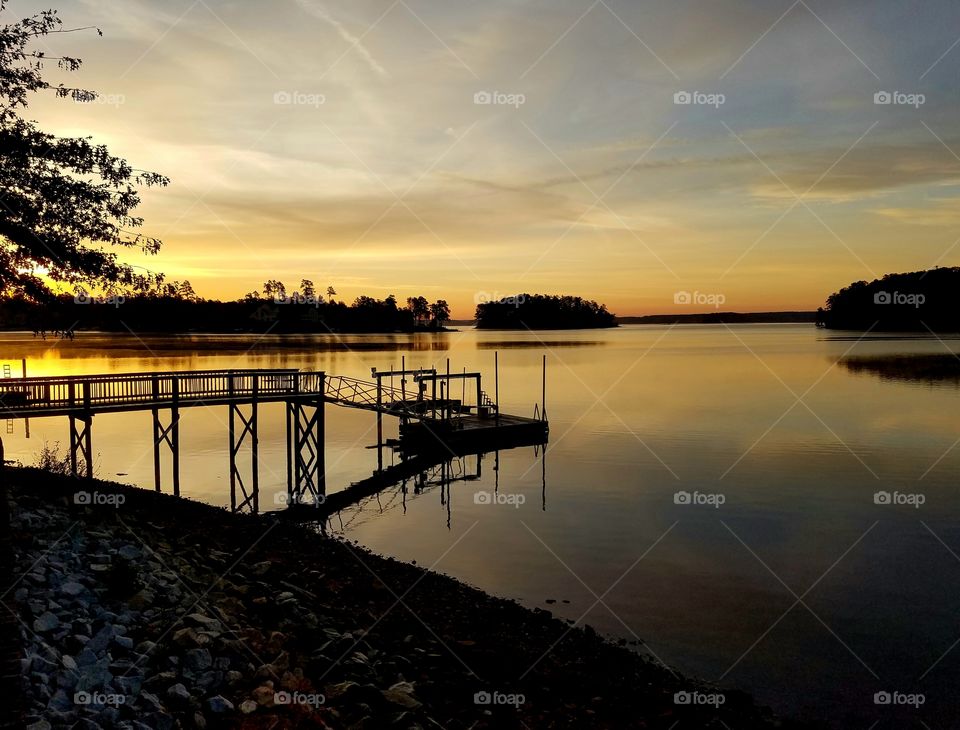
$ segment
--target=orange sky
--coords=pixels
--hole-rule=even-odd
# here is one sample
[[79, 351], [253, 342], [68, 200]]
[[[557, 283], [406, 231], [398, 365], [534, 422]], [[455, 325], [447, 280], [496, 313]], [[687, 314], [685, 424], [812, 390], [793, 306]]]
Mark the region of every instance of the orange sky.
[[[83, 56], [86, 65], [69, 80], [104, 94], [95, 105], [36, 97], [29, 113], [52, 132], [92, 136], [139, 166], [171, 176], [171, 187], [144, 193], [145, 230], [166, 242], [160, 256], [135, 262], [191, 282], [201, 295], [234, 299], [275, 277], [292, 287], [305, 277], [349, 300], [360, 294], [446, 298], [456, 317], [469, 317], [477, 300], [522, 292], [571, 293], [602, 301], [619, 314], [729, 310], [812, 309], [845, 283], [893, 271], [959, 264], [957, 98], [951, 87], [960, 63], [960, 50], [950, 50], [960, 9], [947, 3], [925, 3], [922, 17], [895, 3], [799, 4], [789, 11], [757, 0], [664, 3], [652, 8], [629, 3], [544, 2], [445, 4], [284, 0], [269, 3], [78, 0], [60, 10], [68, 25], [98, 25], [105, 33], [47, 38], [45, 50]], [[49, 3], [12, 0], [7, 14], [21, 17]]]

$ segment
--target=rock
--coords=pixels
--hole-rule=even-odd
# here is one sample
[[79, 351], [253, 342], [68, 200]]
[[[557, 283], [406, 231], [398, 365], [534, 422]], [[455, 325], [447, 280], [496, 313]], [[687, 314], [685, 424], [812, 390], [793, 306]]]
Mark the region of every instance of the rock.
[[189, 704], [192, 698], [184, 684], [180, 683], [176, 683], [168, 688], [166, 692], [167, 698], [176, 703], [181, 705], [185, 705]]
[[145, 704], [150, 711], [162, 712], [164, 708], [157, 696], [145, 690], [139, 693], [139, 697]]
[[241, 713], [246, 714], [250, 714], [256, 711], [258, 707], [257, 702], [248, 699], [242, 702], [239, 707]]
[[90, 640], [87, 645], [87, 649], [98, 654], [105, 651], [117, 634], [113, 625], [108, 623], [101, 628]]
[[132, 545], [124, 545], [118, 550], [118, 554], [124, 559], [133, 561], [142, 557], [142, 553], [141, 550]]
[[33, 630], [37, 633], [46, 633], [52, 631], [60, 626], [60, 619], [54, 614], [48, 611], [46, 611], [33, 621]]
[[71, 656], [66, 654], [62, 656], [61, 661], [65, 668], [71, 671], [76, 671], [78, 667], [76, 660]]
[[414, 687], [410, 682], [400, 682], [387, 689], [382, 691], [383, 697], [392, 704], [398, 705], [410, 709], [415, 709], [421, 706], [422, 703], [413, 697]]
[[123, 636], [115, 636], [113, 640], [115, 645], [128, 650], [132, 649], [134, 645], [133, 639], [129, 637]]
[[210, 711], [217, 714], [222, 714], [228, 712], [232, 712], [234, 709], [234, 705], [228, 700], [221, 695], [217, 695], [207, 700], [207, 705]]
[[189, 669], [195, 671], [203, 671], [208, 669], [212, 666], [213, 660], [210, 651], [205, 648], [197, 648], [189, 650], [184, 659], [184, 665]]
[[50, 723], [43, 719], [26, 726], [26, 730], [52, 730]]
[[85, 586], [78, 582], [74, 581], [69, 581], [60, 586], [60, 591], [65, 594], [72, 597], [76, 597], [86, 592], [87, 590]]
[[273, 707], [274, 705], [275, 691], [272, 685], [261, 685], [252, 692], [253, 697], [257, 704], [266, 707]]
[[201, 637], [194, 628], [189, 627], [176, 631], [173, 635], [173, 642], [183, 648], [198, 647], [210, 641]]

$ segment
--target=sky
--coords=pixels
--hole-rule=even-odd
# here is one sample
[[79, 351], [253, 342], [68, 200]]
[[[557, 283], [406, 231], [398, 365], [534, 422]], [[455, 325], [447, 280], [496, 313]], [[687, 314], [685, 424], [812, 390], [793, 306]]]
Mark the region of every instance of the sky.
[[446, 298], [456, 317], [471, 317], [476, 302], [522, 292], [574, 294], [604, 302], [617, 314], [814, 309], [842, 285], [892, 272], [960, 264], [960, 90], [960, 4], [937, 0], [922, 3], [807, 0], [484, 0], [273, 0], [264, 3], [229, 0], [12, 0], [3, 20], [57, 6], [67, 26], [95, 25], [102, 30], [46, 38], [40, 49], [83, 57], [84, 67], [67, 78], [53, 68], [49, 78], [100, 92], [98, 103], [83, 104], [36, 95], [28, 114], [55, 134], [91, 136], [136, 166], [170, 176], [170, 187], [143, 191], [144, 231], [165, 241], [160, 255], [128, 259], [175, 279], [188, 279], [203, 297], [237, 298], [275, 277], [293, 289], [304, 277], [350, 301], [357, 295]]

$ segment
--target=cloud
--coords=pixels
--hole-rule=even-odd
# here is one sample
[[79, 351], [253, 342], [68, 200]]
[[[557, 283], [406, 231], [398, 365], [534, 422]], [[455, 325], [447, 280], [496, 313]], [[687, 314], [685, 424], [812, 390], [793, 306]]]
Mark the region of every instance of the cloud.
[[356, 51], [365, 62], [369, 68], [382, 78], [387, 78], [388, 74], [385, 68], [376, 60], [368, 49], [362, 43], [362, 37], [356, 36], [339, 21], [331, 16], [324, 7], [309, 0], [295, 0], [296, 4], [305, 12], [325, 22], [334, 28], [340, 37], [349, 44], [351, 51]]

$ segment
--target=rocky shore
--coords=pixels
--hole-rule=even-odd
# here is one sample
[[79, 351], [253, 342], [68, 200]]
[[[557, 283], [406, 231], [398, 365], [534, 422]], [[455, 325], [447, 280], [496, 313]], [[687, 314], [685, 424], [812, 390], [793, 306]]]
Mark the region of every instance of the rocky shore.
[[355, 544], [267, 516], [236, 516], [214, 507], [111, 483], [80, 481], [24, 468], [4, 471], [11, 508], [12, 579], [2, 602], [18, 614], [22, 637], [22, 711], [29, 728], [361, 728], [785, 728], [743, 694], [692, 682], [592, 632], [484, 593], [442, 575], [373, 554]]

